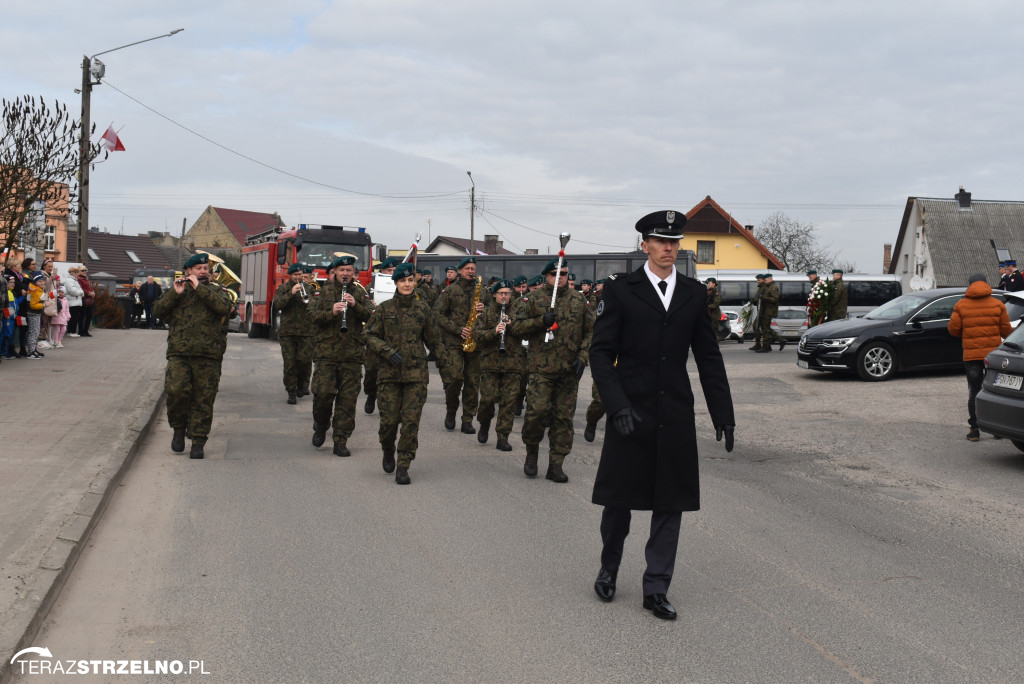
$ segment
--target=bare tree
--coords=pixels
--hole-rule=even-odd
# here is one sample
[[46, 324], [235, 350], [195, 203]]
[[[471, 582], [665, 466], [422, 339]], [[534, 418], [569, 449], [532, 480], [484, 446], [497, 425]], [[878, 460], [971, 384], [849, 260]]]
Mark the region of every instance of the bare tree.
[[[11, 100], [3, 99], [3, 128], [0, 132], [0, 233], [5, 234], [2, 249], [13, 248], [28, 218], [48, 203], [55, 203], [66, 212], [77, 193], [77, 186], [72, 188], [71, 183], [78, 173], [81, 121], [72, 119], [65, 104], [56, 101], [52, 110], [43, 99], [25, 95]], [[89, 142], [87, 152], [90, 164], [101, 153], [100, 145]]]
[[857, 273], [857, 267], [854, 261], [847, 260], [840, 260], [835, 263], [834, 267], [843, 270], [846, 274], [853, 273]]
[[789, 217], [781, 210], [762, 220], [755, 230], [754, 235], [765, 247], [783, 262], [786, 271], [799, 272], [813, 269], [822, 270], [830, 268], [838, 256], [826, 246], [821, 245], [814, 224], [802, 223]]

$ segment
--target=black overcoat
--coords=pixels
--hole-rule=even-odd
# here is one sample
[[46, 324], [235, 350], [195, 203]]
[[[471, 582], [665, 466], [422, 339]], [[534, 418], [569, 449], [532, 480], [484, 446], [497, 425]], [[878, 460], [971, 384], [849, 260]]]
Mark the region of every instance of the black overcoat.
[[[595, 504], [628, 509], [670, 512], [700, 509], [698, 460], [693, 396], [686, 367], [691, 348], [707, 403], [714, 425], [735, 425], [733, 406], [724, 364], [706, 309], [706, 285], [677, 273], [673, 296], [667, 312], [642, 266], [639, 270], [606, 283], [595, 326], [590, 356], [592, 373], [609, 418], [592, 500]], [[615, 430], [612, 418], [619, 410], [632, 406], [643, 419], [633, 434], [625, 437]]]

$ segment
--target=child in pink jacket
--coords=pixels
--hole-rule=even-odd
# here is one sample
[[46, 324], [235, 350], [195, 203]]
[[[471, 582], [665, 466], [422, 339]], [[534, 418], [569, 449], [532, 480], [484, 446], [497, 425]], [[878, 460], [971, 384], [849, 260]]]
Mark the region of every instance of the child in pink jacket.
[[58, 288], [58, 302], [59, 310], [56, 316], [51, 319], [51, 328], [50, 335], [55, 348], [63, 348], [62, 339], [66, 331], [70, 315], [70, 309], [66, 294], [65, 288], [62, 286]]

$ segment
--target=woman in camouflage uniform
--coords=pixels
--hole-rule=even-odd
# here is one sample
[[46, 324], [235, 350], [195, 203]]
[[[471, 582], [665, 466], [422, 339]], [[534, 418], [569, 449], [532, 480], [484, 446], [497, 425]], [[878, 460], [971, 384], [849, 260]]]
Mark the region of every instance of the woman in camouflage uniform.
[[[520, 338], [514, 336], [505, 328], [510, 318], [513, 285], [509, 280], [497, 281], [491, 291], [494, 297], [478, 320], [477, 345], [480, 354], [481, 374], [481, 396], [478, 417], [480, 424], [477, 440], [482, 444], [487, 442], [490, 424], [495, 414], [495, 404], [499, 404], [496, 429], [496, 449], [504, 451], [513, 450], [508, 440], [514, 421], [515, 406], [517, 402], [522, 376], [526, 369], [526, 353]], [[504, 332], [504, 352], [500, 349]], [[504, 320], [501, 316], [503, 304], [505, 309]]]

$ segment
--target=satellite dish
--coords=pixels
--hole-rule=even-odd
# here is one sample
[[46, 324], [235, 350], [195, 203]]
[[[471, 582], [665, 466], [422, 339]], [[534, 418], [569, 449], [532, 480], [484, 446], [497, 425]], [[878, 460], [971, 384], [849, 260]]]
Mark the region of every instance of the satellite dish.
[[912, 291], [921, 291], [926, 289], [923, 284], [924, 280], [920, 275], [916, 275], [911, 278], [909, 282], [909, 286]]

